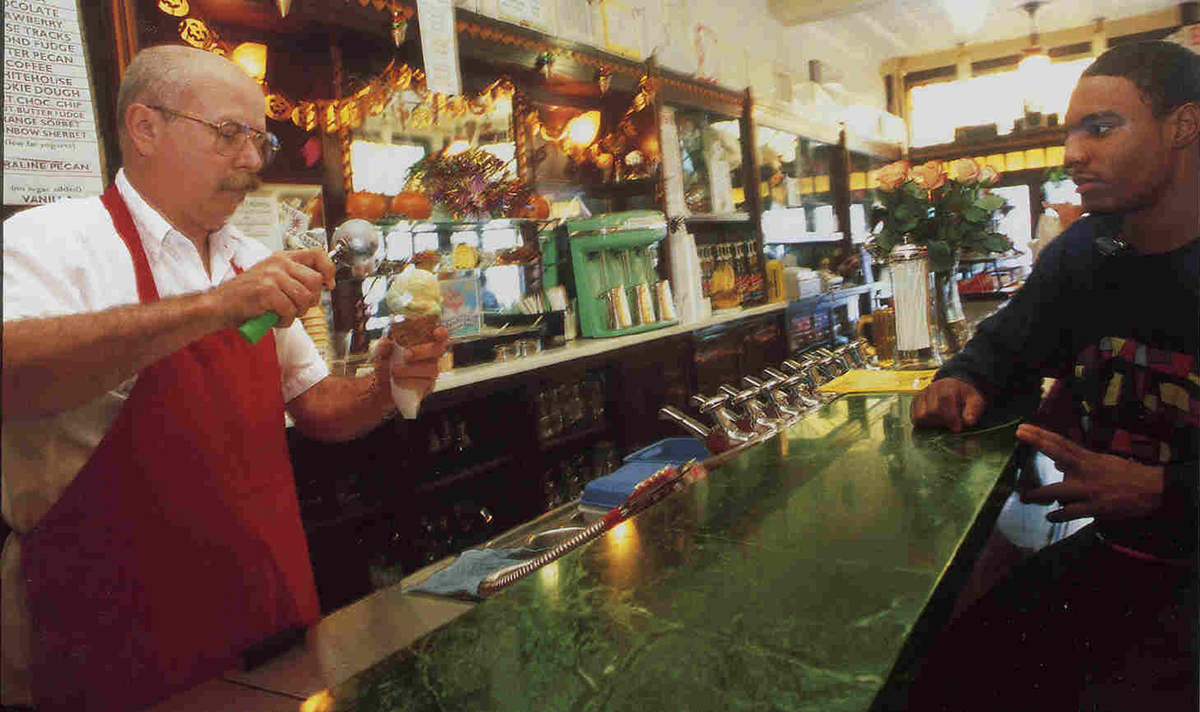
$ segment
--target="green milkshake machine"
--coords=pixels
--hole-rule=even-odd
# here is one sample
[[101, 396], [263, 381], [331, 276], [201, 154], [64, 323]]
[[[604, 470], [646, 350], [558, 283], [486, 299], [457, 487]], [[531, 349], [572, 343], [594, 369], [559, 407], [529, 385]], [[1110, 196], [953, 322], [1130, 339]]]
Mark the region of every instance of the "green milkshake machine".
[[658, 245], [667, 235], [666, 217], [659, 211], [640, 210], [605, 214], [583, 219], [566, 221], [557, 228], [553, 237], [543, 242], [543, 283], [546, 290], [561, 285], [577, 299], [581, 335], [591, 338], [605, 338], [643, 332], [677, 324], [678, 320], [669, 281], [659, 278], [655, 269]]

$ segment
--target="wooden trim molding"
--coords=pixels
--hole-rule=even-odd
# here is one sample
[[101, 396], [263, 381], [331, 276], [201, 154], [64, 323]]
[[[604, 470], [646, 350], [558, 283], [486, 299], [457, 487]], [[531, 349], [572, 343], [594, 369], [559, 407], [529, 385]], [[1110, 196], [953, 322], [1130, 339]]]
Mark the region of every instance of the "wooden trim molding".
[[111, 7], [114, 32], [114, 43], [117, 62], [117, 82], [119, 82], [126, 68], [138, 50], [138, 37], [137, 4], [136, 0], [113, 0]]

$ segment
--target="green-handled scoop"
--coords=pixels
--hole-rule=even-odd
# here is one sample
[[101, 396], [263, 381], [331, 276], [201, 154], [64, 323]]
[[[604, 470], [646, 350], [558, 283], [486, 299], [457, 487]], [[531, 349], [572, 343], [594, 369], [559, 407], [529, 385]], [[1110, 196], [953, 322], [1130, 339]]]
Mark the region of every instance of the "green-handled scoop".
[[[237, 330], [245, 340], [251, 344], [255, 344], [272, 328], [278, 323], [279, 315], [273, 311], [269, 311], [245, 322]], [[347, 255], [349, 248], [348, 242], [343, 238], [328, 254], [329, 259], [336, 264]]]

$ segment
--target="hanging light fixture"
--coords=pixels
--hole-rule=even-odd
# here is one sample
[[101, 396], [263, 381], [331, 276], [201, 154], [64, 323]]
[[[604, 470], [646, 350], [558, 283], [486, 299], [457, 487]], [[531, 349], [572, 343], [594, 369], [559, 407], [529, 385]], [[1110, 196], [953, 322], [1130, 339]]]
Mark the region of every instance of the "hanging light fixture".
[[1032, 0], [1021, 5], [1029, 16], [1031, 25], [1029, 45], [1023, 52], [1023, 56], [1018, 65], [1018, 71], [1022, 75], [1023, 83], [1027, 88], [1024, 104], [1026, 114], [1041, 112], [1042, 106], [1040, 88], [1051, 63], [1050, 58], [1041, 45], [1035, 19], [1036, 12], [1039, 7], [1046, 4], [1047, 0]]
[[1050, 59], [1040, 44], [1039, 35], [1037, 29], [1035, 16], [1038, 8], [1046, 3], [1046, 0], [1032, 0], [1021, 5], [1029, 16], [1031, 25], [1031, 30], [1029, 38], [1029, 45], [1023, 52], [1023, 57], [1020, 61], [1019, 68], [1022, 73], [1028, 75], [1033, 75], [1049, 67]]

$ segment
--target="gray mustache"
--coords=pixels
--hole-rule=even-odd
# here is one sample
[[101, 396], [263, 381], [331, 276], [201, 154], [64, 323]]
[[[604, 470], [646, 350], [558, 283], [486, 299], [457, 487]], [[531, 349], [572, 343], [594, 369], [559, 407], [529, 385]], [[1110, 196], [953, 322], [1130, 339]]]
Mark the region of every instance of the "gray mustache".
[[239, 174], [223, 179], [219, 185], [219, 189], [233, 191], [256, 191], [261, 185], [261, 179], [255, 174]]

